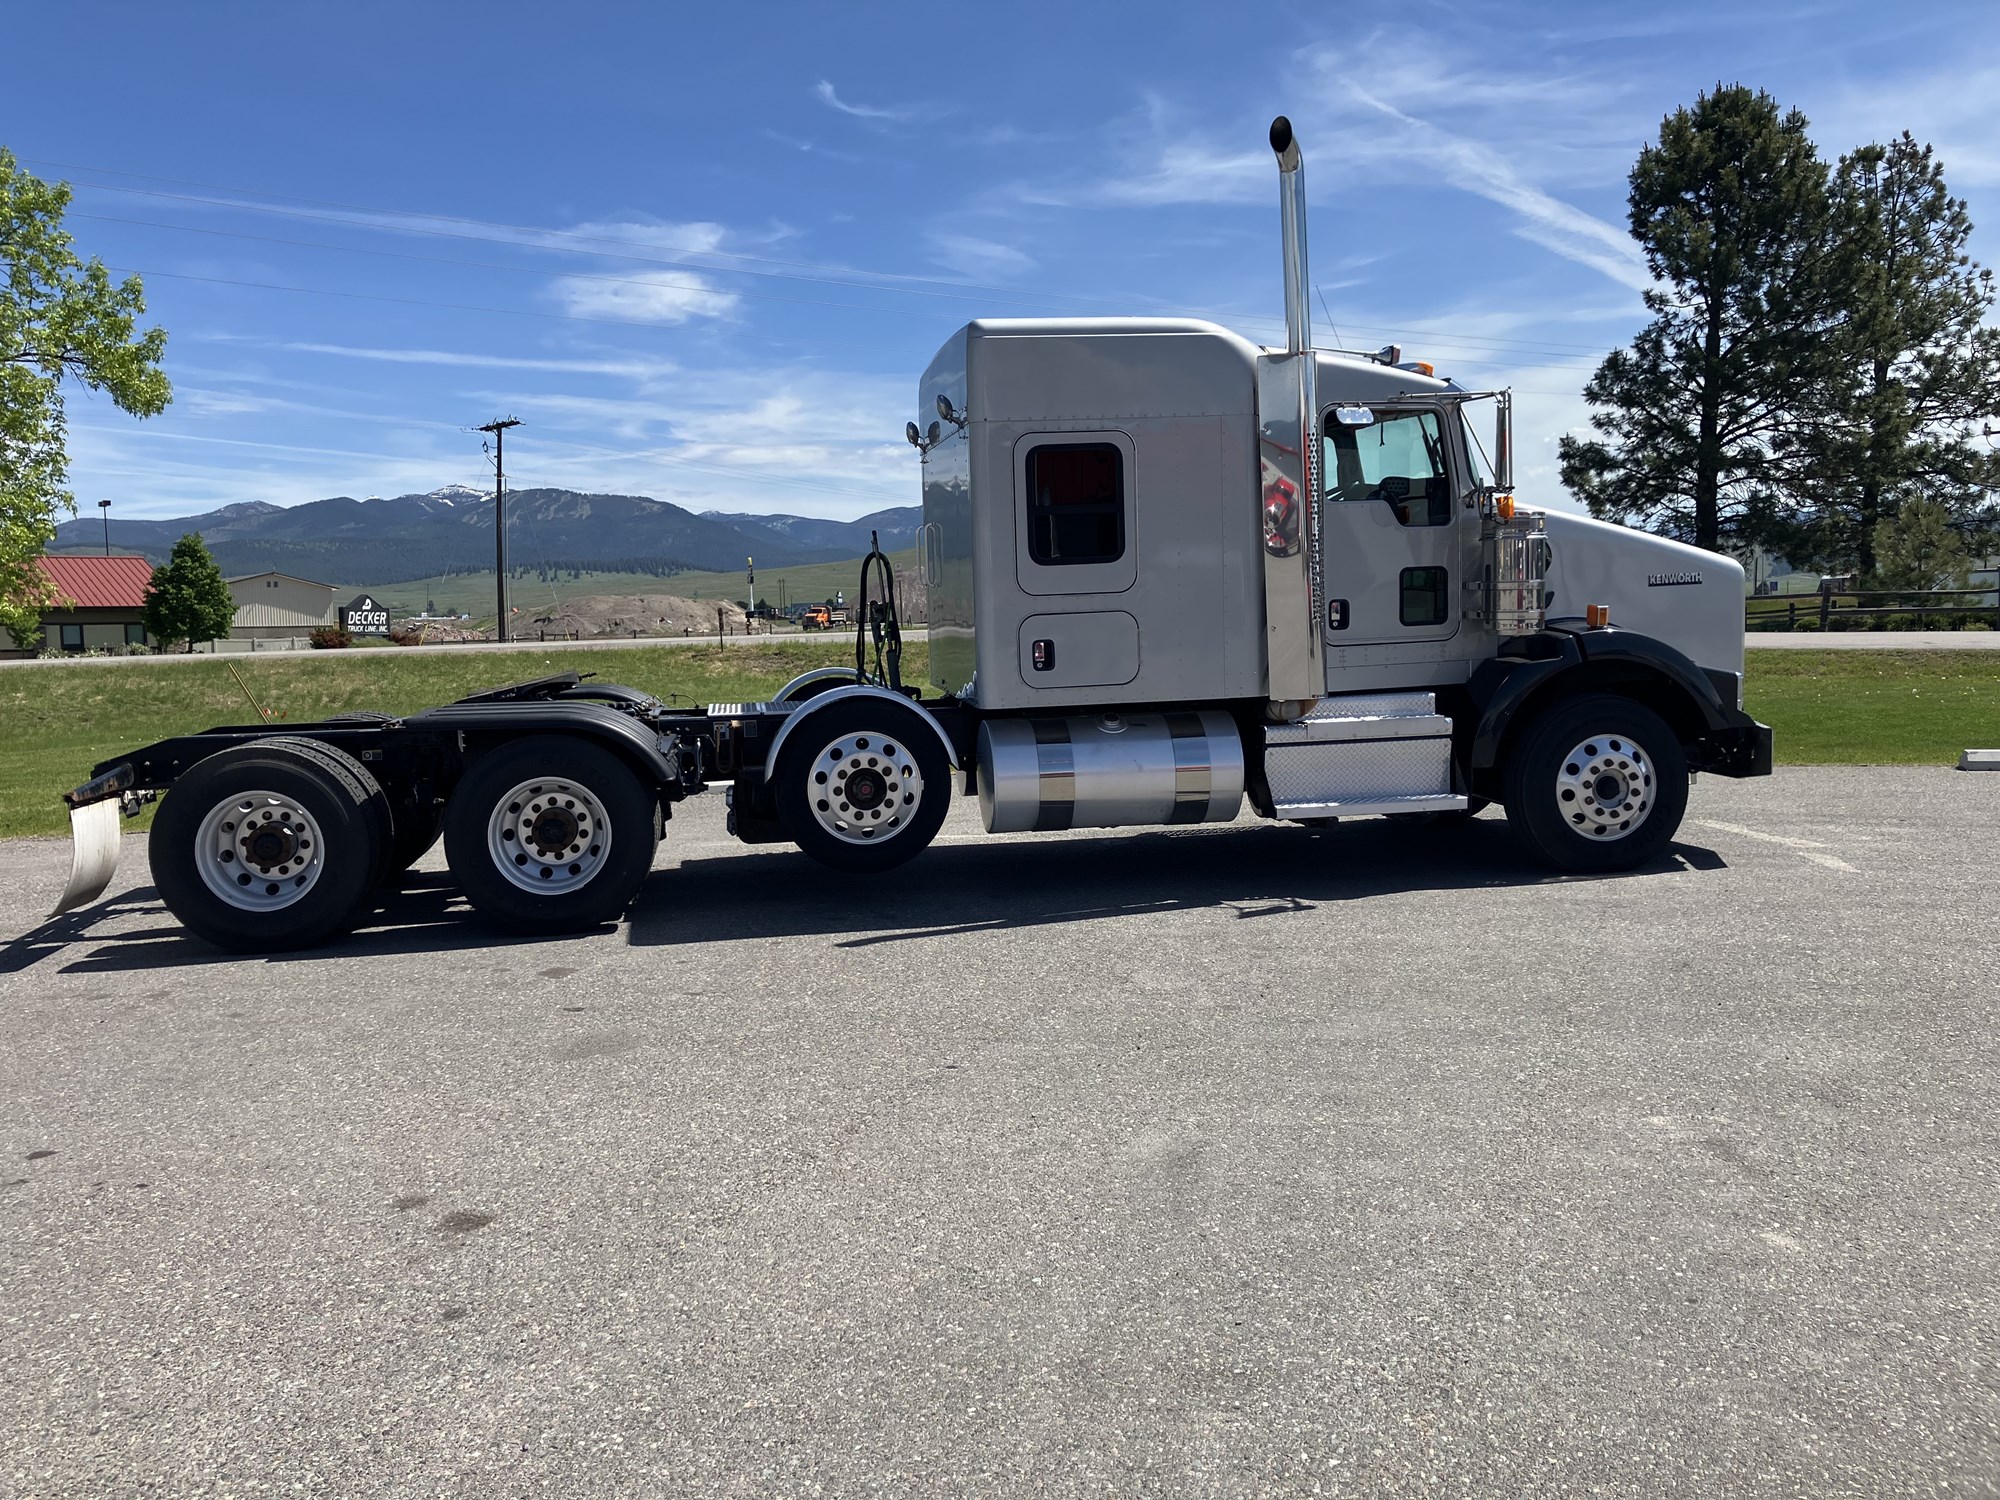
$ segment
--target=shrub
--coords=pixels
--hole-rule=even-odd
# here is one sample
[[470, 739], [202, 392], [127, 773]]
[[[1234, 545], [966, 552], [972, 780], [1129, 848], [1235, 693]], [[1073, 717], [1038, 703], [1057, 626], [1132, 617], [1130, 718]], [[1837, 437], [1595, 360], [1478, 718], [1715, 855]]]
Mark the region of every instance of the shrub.
[[395, 646], [414, 646], [422, 643], [423, 638], [421, 630], [405, 627], [391, 628], [388, 639]]
[[348, 649], [354, 644], [349, 630], [338, 626], [323, 626], [313, 630], [308, 640], [313, 649]]

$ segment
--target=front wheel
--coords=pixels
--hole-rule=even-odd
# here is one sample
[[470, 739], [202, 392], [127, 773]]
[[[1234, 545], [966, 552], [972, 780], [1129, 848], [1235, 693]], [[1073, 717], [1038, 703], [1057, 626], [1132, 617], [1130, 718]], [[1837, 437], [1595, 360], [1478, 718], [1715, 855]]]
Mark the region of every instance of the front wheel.
[[1672, 839], [1685, 813], [1689, 787], [1688, 765], [1678, 737], [1657, 714], [1632, 700], [1609, 694], [1592, 694], [1557, 705], [1531, 725], [1511, 753], [1504, 773], [1506, 817], [1530, 852], [1547, 864], [1571, 872], [1600, 873], [1632, 869], [1657, 857]]
[[775, 801], [783, 827], [802, 850], [825, 865], [845, 872], [870, 873], [891, 869], [918, 854], [934, 839], [945, 819], [951, 795], [951, 765], [930, 724], [916, 710], [885, 698], [869, 696], [834, 701], [821, 708], [799, 709], [773, 771]]
[[625, 910], [651, 867], [659, 837], [657, 796], [625, 762], [601, 746], [571, 736], [541, 735], [506, 743], [483, 754], [459, 782], [446, 809], [444, 835], [449, 867], [482, 920], [502, 930], [543, 935], [583, 930], [617, 918]]

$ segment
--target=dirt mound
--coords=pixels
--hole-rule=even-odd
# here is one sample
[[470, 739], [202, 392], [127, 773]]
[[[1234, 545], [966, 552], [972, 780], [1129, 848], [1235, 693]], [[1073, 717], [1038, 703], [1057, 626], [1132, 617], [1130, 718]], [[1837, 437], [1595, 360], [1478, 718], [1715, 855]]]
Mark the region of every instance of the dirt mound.
[[525, 636], [530, 630], [580, 639], [614, 636], [656, 637], [715, 634], [719, 609], [725, 630], [731, 634], [743, 634], [746, 615], [736, 604], [692, 600], [671, 594], [608, 594], [577, 597], [530, 618], [524, 612], [515, 626], [515, 634]]

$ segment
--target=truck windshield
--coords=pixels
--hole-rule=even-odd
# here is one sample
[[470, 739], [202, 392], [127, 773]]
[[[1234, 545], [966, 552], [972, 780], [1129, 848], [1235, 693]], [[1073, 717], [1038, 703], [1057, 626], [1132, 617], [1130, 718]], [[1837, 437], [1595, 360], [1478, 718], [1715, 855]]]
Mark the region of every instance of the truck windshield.
[[1449, 525], [1453, 512], [1439, 416], [1435, 411], [1379, 411], [1374, 425], [1356, 429], [1330, 422], [1324, 435], [1323, 462], [1328, 500], [1352, 502], [1385, 501], [1392, 506], [1400, 523], [1406, 526]]

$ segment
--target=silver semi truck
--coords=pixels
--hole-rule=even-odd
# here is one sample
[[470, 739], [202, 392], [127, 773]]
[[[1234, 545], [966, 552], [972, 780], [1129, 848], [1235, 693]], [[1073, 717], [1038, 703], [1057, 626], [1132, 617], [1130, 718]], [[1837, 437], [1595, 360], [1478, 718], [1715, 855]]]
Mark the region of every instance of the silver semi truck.
[[1366, 355], [1312, 346], [1302, 159], [1285, 119], [1270, 132], [1279, 170], [1287, 344], [1263, 349], [1210, 322], [1153, 319], [977, 320], [950, 337], [923, 376], [908, 439], [921, 451], [924, 508], [917, 555], [929, 601], [929, 692], [902, 680], [894, 577], [878, 552], [863, 565], [854, 666], [807, 673], [768, 702], [671, 709], [646, 694], [559, 674], [402, 717], [360, 712], [275, 733], [261, 723], [174, 737], [103, 763], [69, 796], [77, 855], [59, 913], [101, 897], [116, 864], [119, 814], [164, 793], [148, 846], [157, 891], [183, 924], [225, 948], [260, 952], [318, 943], [346, 930], [371, 896], [443, 836], [450, 868], [477, 914], [510, 932], [564, 932], [617, 918], [639, 889], [676, 802], [722, 784], [732, 833], [748, 842], [788, 841], [841, 871], [880, 872], [918, 855], [939, 831], [955, 788], [976, 797], [989, 832], [1228, 822], [1248, 803], [1261, 818], [1308, 824], [1361, 815], [1465, 816], [1497, 802], [1533, 856], [1562, 871], [1615, 871], [1657, 858], [1681, 822], [1693, 774], [1768, 775], [1771, 733], [1742, 712], [1742, 569], [1732, 560], [1611, 525], [1514, 506], [1509, 394], [1466, 390], [1392, 348]]

